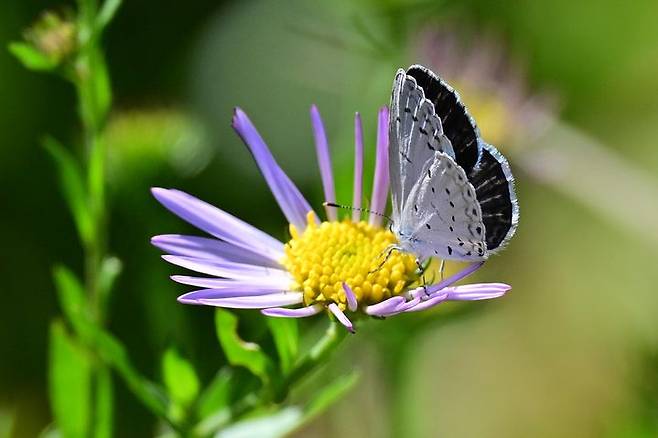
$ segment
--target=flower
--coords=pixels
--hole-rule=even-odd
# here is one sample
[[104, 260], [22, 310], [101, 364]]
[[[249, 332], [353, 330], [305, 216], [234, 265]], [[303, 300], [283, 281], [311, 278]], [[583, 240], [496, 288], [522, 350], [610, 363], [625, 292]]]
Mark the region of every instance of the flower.
[[469, 110], [476, 120], [481, 131], [486, 133], [488, 142], [512, 151], [523, 148], [541, 136], [554, 124], [557, 107], [555, 94], [543, 92], [531, 92], [522, 64], [513, 62], [504, 45], [492, 34], [481, 34], [473, 36], [468, 44], [463, 42], [455, 26], [447, 25], [440, 29], [428, 27], [422, 30], [416, 38], [415, 56], [442, 76], [446, 81], [459, 90], [464, 102], [468, 103]]
[[355, 331], [350, 316], [366, 315], [382, 317], [428, 309], [446, 300], [479, 300], [502, 296], [511, 286], [498, 283], [451, 286], [457, 281], [477, 269], [482, 264], [473, 264], [461, 272], [435, 284], [423, 285], [414, 255], [386, 249], [397, 241], [394, 234], [382, 225], [382, 215], [375, 212], [385, 211], [388, 195], [388, 108], [379, 110], [375, 171], [371, 207], [368, 220], [361, 220], [363, 161], [363, 139], [360, 115], [355, 115], [355, 161], [353, 211], [350, 218], [338, 219], [337, 210], [329, 205], [336, 202], [330, 154], [324, 128], [318, 109], [313, 105], [311, 115], [320, 172], [324, 190], [327, 221], [322, 222], [298, 189], [278, 165], [261, 137], [245, 113], [238, 108], [234, 112], [233, 127], [248, 147], [289, 224], [291, 239], [284, 243], [231, 215], [186, 193], [173, 189], [153, 188], [152, 192], [156, 199], [177, 216], [206, 232], [215, 238], [177, 235], [160, 235], [152, 238], [152, 243], [169, 254], [162, 256], [166, 261], [211, 277], [173, 275], [173, 281], [200, 288], [177, 298], [181, 303], [233, 308], [260, 309], [264, 315], [276, 317], [307, 317], [327, 310], [350, 331]]

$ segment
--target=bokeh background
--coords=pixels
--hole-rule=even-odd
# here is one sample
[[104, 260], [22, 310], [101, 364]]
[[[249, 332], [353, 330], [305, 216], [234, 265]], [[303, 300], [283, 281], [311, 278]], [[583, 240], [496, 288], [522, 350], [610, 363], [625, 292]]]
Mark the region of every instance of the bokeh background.
[[[149, 195], [149, 186], [178, 187], [214, 204], [283, 239], [286, 224], [247, 151], [229, 126], [233, 106], [245, 108], [283, 167], [316, 207], [322, 200], [308, 111], [311, 103], [318, 104], [326, 124], [338, 180], [338, 200], [350, 202], [354, 113], [360, 110], [366, 127], [367, 163], [373, 162], [376, 109], [387, 102], [395, 69], [420, 61], [443, 73], [460, 89], [480, 124], [484, 135], [510, 158], [518, 183], [522, 217], [517, 236], [503, 254], [492, 259], [476, 276], [483, 281], [503, 281], [514, 285], [510, 295], [490, 303], [438, 308], [432, 315], [370, 322], [344, 345], [331, 365], [333, 373], [361, 368], [363, 377], [350, 395], [298, 436], [587, 437], [658, 437], [658, 224], [658, 30], [658, 5], [652, 0], [625, 3], [612, 0], [487, 2], [483, 0], [233, 1], [126, 1], [104, 40], [116, 103], [108, 129], [112, 251], [125, 265], [111, 304], [110, 329], [125, 343], [137, 367], [146, 375], [158, 376], [161, 350], [174, 343], [190, 357], [204, 379], [209, 379], [221, 359], [213, 329], [211, 310], [179, 305], [174, 299], [182, 290], [166, 278], [174, 271], [147, 242], [152, 234], [193, 231], [159, 206]], [[51, 267], [58, 261], [80, 269], [82, 262], [74, 228], [55, 184], [55, 169], [38, 141], [46, 133], [76, 144], [79, 135], [73, 90], [59, 79], [26, 71], [4, 48], [45, 9], [67, 7], [59, 1], [4, 1], [0, 3], [0, 258], [0, 423], [15, 436], [36, 436], [50, 421], [46, 382], [48, 324], [59, 312], [51, 279]], [[154, 418], [117, 382], [117, 436], [150, 436], [154, 430]]]

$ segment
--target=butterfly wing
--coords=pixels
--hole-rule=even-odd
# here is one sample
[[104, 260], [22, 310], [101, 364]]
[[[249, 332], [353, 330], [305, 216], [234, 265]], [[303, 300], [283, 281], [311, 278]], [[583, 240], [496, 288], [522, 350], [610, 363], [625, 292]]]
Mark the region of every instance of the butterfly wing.
[[474, 169], [469, 173], [468, 178], [475, 189], [478, 202], [482, 212], [482, 218], [486, 231], [487, 252], [495, 253], [501, 250], [513, 236], [517, 228], [519, 217], [519, 207], [514, 185], [514, 179], [507, 161], [501, 153], [492, 145], [482, 143], [483, 147], [481, 159]]
[[430, 164], [436, 151], [441, 152], [454, 156], [454, 152], [447, 137], [443, 133], [443, 128], [440, 120], [435, 113], [433, 104], [425, 98], [423, 90], [416, 82], [414, 78], [407, 75], [404, 70], [399, 69], [395, 77], [391, 102], [391, 113], [389, 125], [389, 160], [392, 198], [394, 218], [399, 218], [412, 188], [418, 180], [422, 168], [429, 160]]
[[459, 94], [449, 85], [430, 70], [420, 65], [413, 65], [407, 69], [406, 75], [414, 78], [417, 84], [424, 92], [424, 97], [432, 102], [436, 113], [440, 119], [443, 127], [443, 132], [450, 141], [453, 148], [455, 161], [468, 173], [476, 165], [480, 158], [482, 147], [479, 141], [479, 131], [474, 120], [469, 114], [466, 107], [461, 101]]
[[401, 216], [397, 231], [403, 248], [415, 253], [422, 259], [435, 256], [444, 259], [467, 261], [485, 260], [488, 255], [485, 237], [486, 233], [474, 186], [469, 182], [465, 172], [452, 157], [444, 153], [436, 152], [432, 161], [426, 162], [416, 184], [413, 188]]

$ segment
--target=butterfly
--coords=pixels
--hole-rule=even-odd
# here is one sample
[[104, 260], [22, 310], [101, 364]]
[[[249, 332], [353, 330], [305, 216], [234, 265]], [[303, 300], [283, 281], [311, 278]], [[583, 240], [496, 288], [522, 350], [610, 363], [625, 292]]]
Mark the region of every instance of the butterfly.
[[392, 229], [399, 241], [399, 249], [415, 254], [421, 260], [433, 257], [450, 260], [482, 262], [505, 247], [515, 233], [519, 219], [519, 208], [514, 185], [514, 178], [507, 160], [496, 148], [483, 140], [476, 125], [456, 91], [441, 78], [423, 66], [413, 65], [406, 70], [399, 69], [394, 78], [389, 125], [389, 159], [392, 200]]

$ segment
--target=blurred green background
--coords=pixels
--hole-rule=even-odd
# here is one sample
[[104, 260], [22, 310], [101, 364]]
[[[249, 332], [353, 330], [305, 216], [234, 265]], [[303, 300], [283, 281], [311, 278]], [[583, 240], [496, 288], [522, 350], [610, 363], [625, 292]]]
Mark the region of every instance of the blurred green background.
[[[183, 290], [166, 278], [174, 272], [147, 241], [154, 234], [195, 231], [163, 210], [149, 195], [149, 186], [179, 187], [283, 239], [286, 224], [249, 154], [229, 126], [234, 105], [245, 108], [282, 166], [317, 208], [322, 200], [308, 112], [311, 103], [318, 104], [326, 124], [337, 175], [339, 202], [349, 202], [351, 191], [353, 113], [360, 110], [365, 123], [368, 164], [373, 162], [376, 109], [387, 102], [395, 68], [434, 59], [432, 44], [422, 44], [428, 33], [437, 32], [436, 47], [441, 47], [447, 35], [460, 41], [457, 48], [487, 41], [523, 72], [516, 93], [547, 92], [557, 103], [542, 110], [586, 135], [606, 150], [618, 153], [628, 166], [606, 175], [606, 183], [595, 186], [602, 201], [629, 169], [658, 178], [658, 30], [658, 4], [652, 0], [623, 3], [612, 0], [575, 2], [566, 0], [525, 2], [373, 0], [318, 2], [292, 1], [125, 1], [104, 42], [115, 95], [115, 107], [108, 129], [111, 216], [110, 247], [126, 266], [112, 299], [110, 329], [124, 342], [140, 371], [157, 377], [161, 350], [171, 344], [180, 346], [207, 380], [220, 362], [210, 309], [181, 306], [174, 299]], [[478, 280], [510, 282], [514, 290], [503, 299], [485, 304], [459, 318], [446, 317], [440, 307], [421, 322], [406, 317], [368, 324], [344, 346], [332, 366], [336, 373], [354, 368], [363, 370], [361, 382], [338, 406], [301, 432], [300, 436], [388, 436], [404, 431], [406, 436], [482, 437], [571, 436], [658, 437], [658, 278], [655, 229], [632, 228], [578, 201], [579, 197], [539, 182], [530, 170], [515, 164], [515, 157], [532, 152], [532, 135], [515, 136], [527, 123], [511, 117], [503, 120], [500, 149], [509, 155], [518, 183], [522, 222], [509, 248], [478, 273]], [[60, 261], [79, 269], [82, 262], [74, 228], [55, 185], [55, 169], [38, 141], [47, 133], [74, 144], [79, 140], [73, 90], [60, 80], [26, 71], [4, 48], [0, 53], [0, 228], [2, 232], [0, 258], [0, 424], [13, 421], [14, 436], [36, 436], [49, 422], [46, 370], [48, 324], [59, 313], [51, 280], [51, 266]], [[18, 38], [43, 10], [68, 6], [57, 1], [1, 1], [0, 7], [0, 46]], [[148, 436], [154, 433], [154, 418], [117, 382], [116, 436]], [[564, 161], [578, 159], [584, 186], [596, 163], [569, 155], [569, 144], [556, 137]], [[636, 215], [658, 210], [658, 199], [645, 198], [646, 210], [621, 212], [631, 223]], [[467, 82], [470, 77], [453, 66], [453, 80]], [[501, 115], [476, 108], [472, 106], [478, 119]], [[457, 49], [449, 59], [463, 60], [471, 52]], [[492, 89], [509, 87], [504, 78], [495, 78]]]

